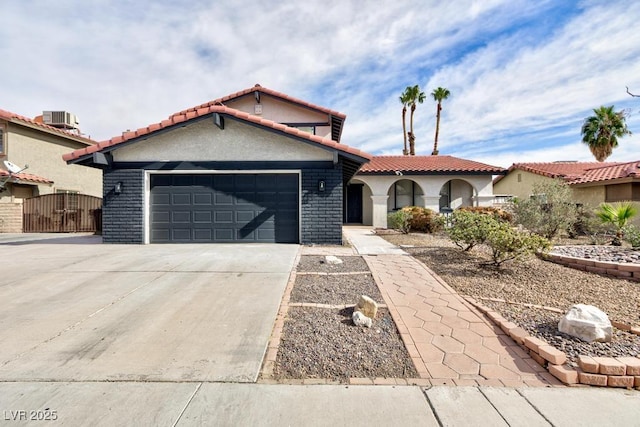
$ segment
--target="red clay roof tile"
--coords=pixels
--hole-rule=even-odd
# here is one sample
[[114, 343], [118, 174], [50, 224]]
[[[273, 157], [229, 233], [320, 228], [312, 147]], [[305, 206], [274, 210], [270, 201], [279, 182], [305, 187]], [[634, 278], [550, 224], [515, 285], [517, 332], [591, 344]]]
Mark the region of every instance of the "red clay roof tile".
[[150, 125], [135, 132], [126, 132], [122, 135], [115, 137], [92, 146], [63, 155], [63, 159], [68, 162], [102, 150], [128, 141], [140, 137], [145, 136], [161, 129], [173, 126], [177, 121], [178, 117], [182, 118], [178, 122], [186, 121], [209, 114], [217, 113], [229, 116], [236, 119], [259, 125], [266, 128], [270, 128], [284, 133], [293, 135], [339, 151], [357, 156], [367, 160], [372, 156], [358, 149], [347, 146], [343, 144], [339, 144], [328, 138], [324, 138], [259, 117], [237, 110], [223, 106], [216, 105], [205, 107], [198, 107], [195, 111], [195, 116], [187, 118], [190, 112], [178, 113], [159, 123]]
[[444, 155], [436, 156], [374, 156], [371, 161], [360, 169], [359, 174], [368, 174], [398, 172], [408, 173], [415, 172], [479, 172], [496, 174], [503, 173], [505, 170], [499, 167], [493, 166], [478, 162]]
[[[27, 181], [36, 183], [53, 184], [54, 181], [37, 175], [26, 173], [15, 173], [10, 175], [20, 181]], [[9, 176], [9, 171], [0, 170], [0, 176], [4, 177]]]
[[0, 109], [0, 118], [11, 122], [28, 124], [28, 125], [37, 127], [48, 132], [55, 133], [65, 137], [87, 145], [92, 145], [97, 142], [93, 140], [62, 129], [51, 126], [38, 122], [33, 119], [23, 116], [17, 114], [6, 110]]
[[[639, 161], [622, 163], [616, 162], [569, 162], [515, 163], [507, 170], [510, 172], [517, 169], [552, 178], [557, 178], [562, 179], [572, 185], [599, 182], [630, 177], [640, 176]], [[500, 181], [504, 177], [500, 176], [494, 180], [494, 184]]]

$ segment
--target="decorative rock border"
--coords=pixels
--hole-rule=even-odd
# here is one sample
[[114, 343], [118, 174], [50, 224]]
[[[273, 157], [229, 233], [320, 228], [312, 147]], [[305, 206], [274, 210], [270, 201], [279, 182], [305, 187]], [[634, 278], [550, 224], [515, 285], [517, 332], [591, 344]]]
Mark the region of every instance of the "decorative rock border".
[[640, 282], [640, 264], [621, 263], [598, 261], [591, 259], [587, 259], [549, 253], [544, 257], [549, 261], [579, 270], [619, 278]]
[[566, 354], [540, 339], [530, 336], [527, 331], [506, 319], [496, 312], [478, 302], [474, 298], [464, 297], [468, 302], [489, 318], [525, 350], [543, 367], [547, 369], [549, 373], [565, 384], [570, 385], [582, 384], [587, 385], [624, 388], [635, 388], [640, 389], [640, 357], [597, 357], [579, 356], [578, 361], [579, 368], [573, 368], [565, 365], [567, 358]]

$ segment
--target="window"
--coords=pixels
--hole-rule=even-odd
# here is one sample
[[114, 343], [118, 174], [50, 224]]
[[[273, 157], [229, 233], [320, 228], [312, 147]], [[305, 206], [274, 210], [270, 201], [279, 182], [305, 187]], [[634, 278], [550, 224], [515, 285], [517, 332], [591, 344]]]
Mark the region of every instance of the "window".
[[521, 173], [518, 173], [517, 176], [517, 182], [522, 182], [522, 177]]

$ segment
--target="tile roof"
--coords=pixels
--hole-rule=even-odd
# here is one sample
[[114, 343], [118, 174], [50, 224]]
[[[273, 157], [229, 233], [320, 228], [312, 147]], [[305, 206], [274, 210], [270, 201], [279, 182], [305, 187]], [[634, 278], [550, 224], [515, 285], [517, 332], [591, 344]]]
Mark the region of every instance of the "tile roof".
[[6, 177], [10, 175], [11, 177], [17, 179], [11, 182], [23, 181], [27, 181], [37, 183], [49, 184], [53, 184], [55, 182], [49, 179], [36, 175], [27, 173], [23, 173], [9, 174], [9, 172], [0, 169], [0, 177]]
[[191, 111], [215, 105], [224, 105], [225, 102], [233, 100], [245, 95], [256, 92], [256, 91], [297, 104], [334, 116], [345, 119], [346, 115], [342, 113], [296, 98], [290, 96], [281, 92], [269, 89], [258, 84], [254, 86], [214, 100], [189, 109], [176, 113], [176, 115], [181, 115]]
[[204, 116], [216, 113], [279, 132], [286, 135], [302, 138], [318, 145], [334, 149], [341, 152], [369, 160], [372, 156], [362, 151], [336, 142], [328, 138], [323, 138], [294, 128], [234, 109], [219, 105], [209, 105], [200, 108], [187, 110], [171, 115], [167, 120], [133, 131], [125, 132], [121, 135], [88, 147], [63, 155], [63, 159], [68, 162], [76, 160], [97, 152], [102, 151], [129, 141], [152, 134], [157, 131], [177, 125]]
[[87, 145], [92, 145], [98, 142], [74, 133], [38, 122], [33, 119], [8, 111], [0, 109], [0, 118], [8, 121], [20, 124], [25, 124], [32, 127], [39, 128], [47, 132], [57, 134]]
[[600, 182], [618, 179], [631, 178], [636, 178], [640, 180], [640, 161], [632, 161], [632, 162], [612, 164], [602, 167], [587, 169], [583, 175], [568, 182], [572, 185]]
[[[552, 178], [560, 178], [573, 185], [599, 182], [630, 177], [640, 177], [639, 161], [625, 163], [613, 162], [558, 162], [536, 163], [515, 163], [507, 170], [510, 172], [517, 169]], [[500, 176], [494, 180], [494, 184], [500, 181], [504, 177]]]
[[482, 163], [446, 155], [428, 156], [406, 156], [374, 156], [370, 163], [364, 165], [357, 174], [396, 173], [396, 172], [411, 173], [474, 173], [485, 173], [498, 174], [506, 172], [504, 168], [489, 165]]

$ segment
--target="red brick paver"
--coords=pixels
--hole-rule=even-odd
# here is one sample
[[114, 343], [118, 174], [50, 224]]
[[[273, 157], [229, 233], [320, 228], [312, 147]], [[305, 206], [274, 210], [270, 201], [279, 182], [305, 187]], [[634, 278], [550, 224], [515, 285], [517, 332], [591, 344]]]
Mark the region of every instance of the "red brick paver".
[[364, 257], [379, 287], [419, 373], [422, 379], [430, 379], [432, 383], [442, 381], [470, 385], [538, 386], [546, 386], [559, 384], [541, 367], [536, 368], [536, 362], [503, 331], [470, 305], [426, 266], [411, 256], [403, 255], [378, 255]]

